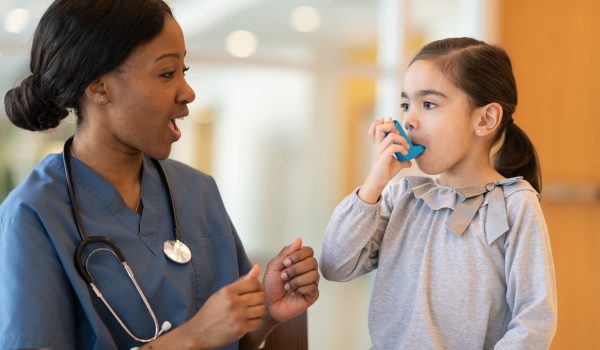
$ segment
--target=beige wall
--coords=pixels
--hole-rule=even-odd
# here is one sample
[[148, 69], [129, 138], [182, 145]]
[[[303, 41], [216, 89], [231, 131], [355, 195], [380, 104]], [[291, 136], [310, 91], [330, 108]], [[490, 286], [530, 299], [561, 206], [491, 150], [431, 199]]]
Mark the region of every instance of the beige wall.
[[[556, 269], [559, 298], [559, 325], [552, 349], [600, 349], [600, 198], [584, 191], [579, 195], [574, 195], [580, 188], [598, 191], [600, 184], [600, 53], [600, 1], [594, 0], [561, 1], [557, 0], [503, 0], [500, 24], [501, 43], [511, 55], [519, 89], [520, 100], [515, 120], [531, 137], [540, 155], [546, 191], [543, 195], [542, 203], [550, 231]], [[559, 200], [556, 190], [558, 186], [566, 187], [565, 200]]]

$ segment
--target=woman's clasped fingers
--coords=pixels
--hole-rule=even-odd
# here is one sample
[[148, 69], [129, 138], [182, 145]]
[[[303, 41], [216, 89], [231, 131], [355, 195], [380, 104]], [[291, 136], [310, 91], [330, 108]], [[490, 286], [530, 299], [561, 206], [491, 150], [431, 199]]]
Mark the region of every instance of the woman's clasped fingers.
[[[285, 290], [289, 292], [304, 294], [300, 290], [308, 290], [317, 287], [320, 277], [319, 273], [315, 270], [312, 270], [305, 273], [296, 276], [292, 278], [288, 279], [284, 285]], [[311, 285], [311, 288], [303, 288]]]
[[262, 319], [263, 317], [266, 313], [266, 307], [262, 301], [261, 303], [256, 305], [247, 307], [246, 310], [246, 315], [247, 319]]
[[[307, 248], [305, 252], [299, 251], [293, 256], [287, 257], [283, 264], [287, 266], [281, 273], [281, 278], [285, 281], [284, 288], [289, 292], [294, 292], [298, 289], [304, 286], [311, 285], [317, 286], [320, 278], [318, 271], [318, 264], [316, 259], [312, 254], [312, 248], [306, 247]], [[307, 256], [303, 255], [311, 254]]]
[[[287, 268], [293, 265], [308, 259], [313, 258], [314, 260], [315, 252], [311, 247], [305, 246], [288, 255], [284, 260], [283, 258], [283, 265]], [[315, 269], [319, 266], [314, 266]], [[315, 258], [315, 263], [317, 261]]]

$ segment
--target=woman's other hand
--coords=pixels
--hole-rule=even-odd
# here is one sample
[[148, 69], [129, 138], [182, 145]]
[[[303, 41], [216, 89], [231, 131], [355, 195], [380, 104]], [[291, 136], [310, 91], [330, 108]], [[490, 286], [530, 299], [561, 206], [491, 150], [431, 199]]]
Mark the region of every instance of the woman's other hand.
[[298, 238], [290, 245], [285, 247], [268, 263], [264, 278], [265, 298], [265, 304], [270, 318], [277, 322], [282, 322], [297, 316], [303, 312], [318, 299], [319, 295], [318, 285], [320, 277], [318, 270], [318, 264], [312, 248], [307, 246], [302, 246], [302, 240]]

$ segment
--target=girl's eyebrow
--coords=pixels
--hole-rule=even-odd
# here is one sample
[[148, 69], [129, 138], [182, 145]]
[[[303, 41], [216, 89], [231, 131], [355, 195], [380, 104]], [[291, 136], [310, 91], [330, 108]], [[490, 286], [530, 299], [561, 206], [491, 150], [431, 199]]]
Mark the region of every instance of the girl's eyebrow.
[[[443, 98], [447, 98], [447, 96], [441, 92], [436, 90], [431, 89], [427, 89], [425, 90], [421, 90], [416, 93], [416, 96], [419, 97], [423, 97], [429, 95], [433, 95], [438, 96]], [[405, 98], [408, 99], [408, 95], [403, 91], [401, 93], [401, 98]]]

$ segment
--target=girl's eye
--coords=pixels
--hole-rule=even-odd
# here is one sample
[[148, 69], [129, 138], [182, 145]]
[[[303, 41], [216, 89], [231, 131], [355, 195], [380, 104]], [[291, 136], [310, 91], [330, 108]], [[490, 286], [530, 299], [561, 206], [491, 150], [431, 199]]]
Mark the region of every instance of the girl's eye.
[[189, 66], [185, 66], [183, 70], [183, 75], [186, 76], [186, 72], [191, 68]]
[[400, 106], [401, 110], [405, 112], [408, 111], [409, 108], [409, 104], [405, 102], [406, 103], [401, 103]]
[[435, 103], [428, 101], [424, 101], [423, 103], [423, 107], [426, 109], [432, 109], [436, 107], [437, 105]]

